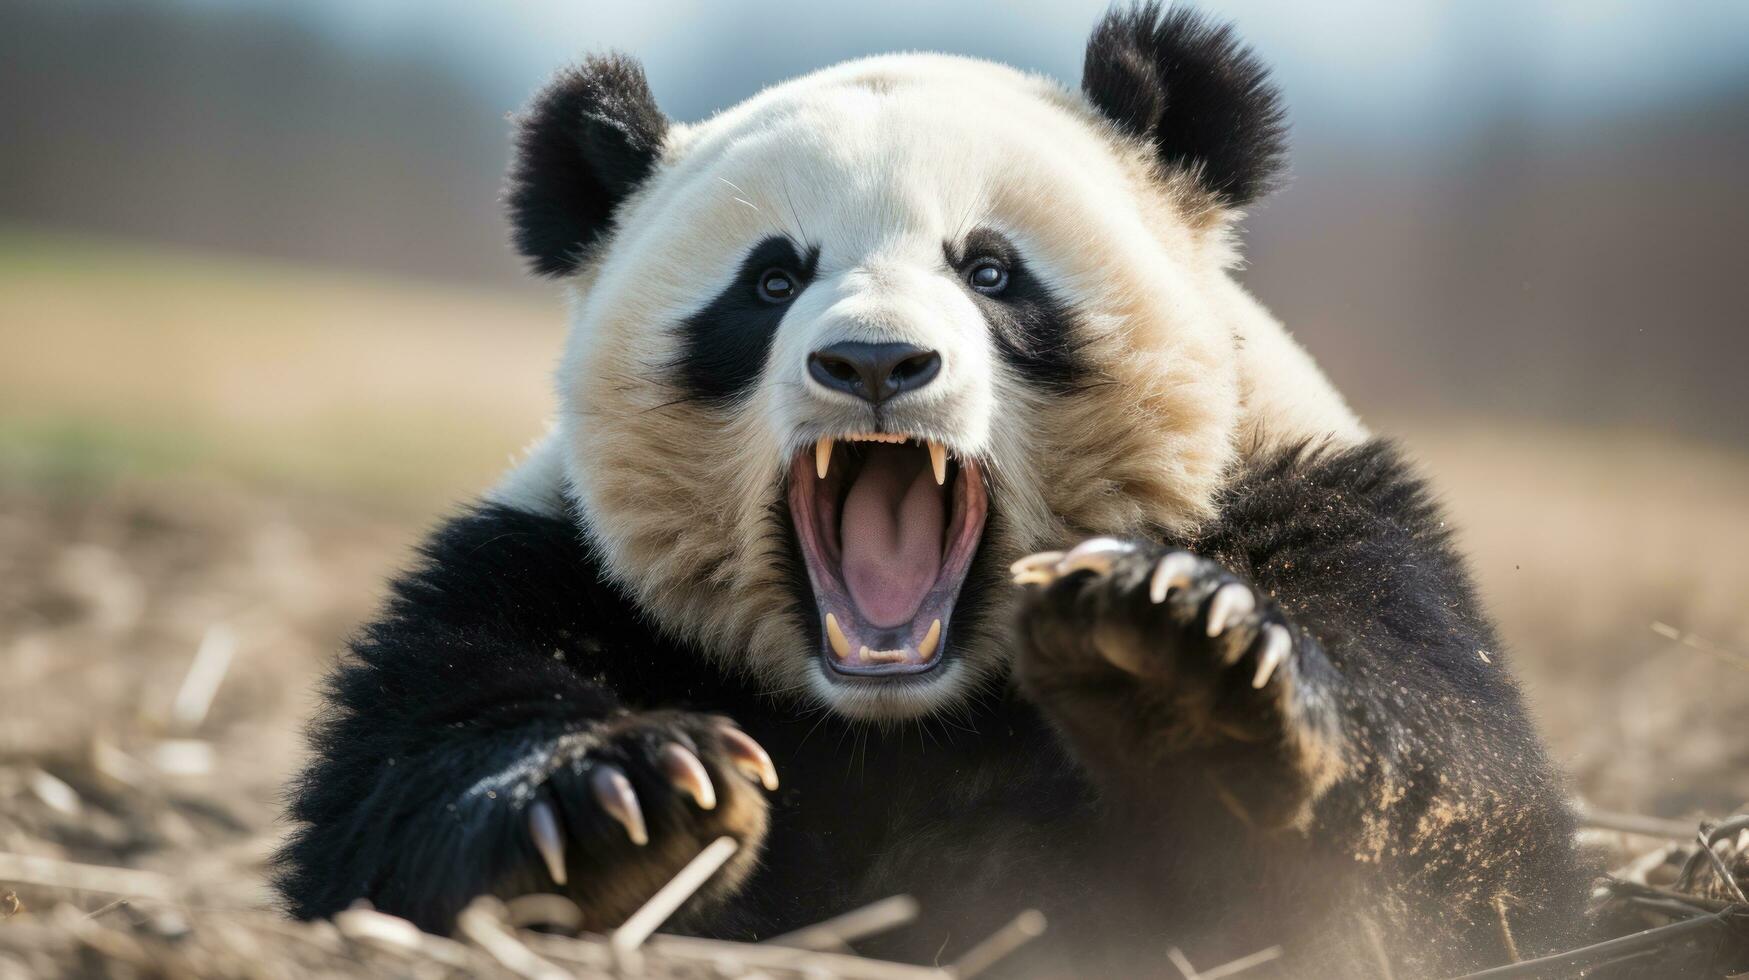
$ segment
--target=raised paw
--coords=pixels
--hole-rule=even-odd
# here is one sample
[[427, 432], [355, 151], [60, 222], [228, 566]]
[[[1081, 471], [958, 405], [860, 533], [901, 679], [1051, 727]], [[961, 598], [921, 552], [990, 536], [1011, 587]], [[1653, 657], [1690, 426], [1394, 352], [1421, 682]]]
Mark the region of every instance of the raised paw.
[[513, 803], [529, 859], [523, 872], [500, 884], [499, 891], [560, 890], [577, 901], [590, 928], [607, 928], [617, 924], [716, 837], [735, 837], [743, 847], [701, 895], [701, 901], [732, 888], [752, 868], [767, 825], [767, 805], [761, 791], [777, 789], [778, 776], [771, 759], [757, 741], [724, 718], [680, 712], [650, 712], [620, 716], [589, 730], [559, 737], [536, 779], [519, 784], [526, 788]]
[[[1024, 649], [1020, 670], [1023, 682], [1046, 700], [1093, 697], [1121, 692], [1167, 708], [1168, 731], [1185, 739], [1219, 732], [1252, 740], [1279, 729], [1295, 672], [1293, 632], [1274, 603], [1219, 564], [1190, 552], [1107, 537], [1087, 539], [1068, 552], [1044, 552], [1021, 559], [1011, 567], [1016, 584], [1031, 587], [1021, 610], [1020, 631]], [[1113, 671], [1132, 677], [1131, 684], [1114, 684]]]

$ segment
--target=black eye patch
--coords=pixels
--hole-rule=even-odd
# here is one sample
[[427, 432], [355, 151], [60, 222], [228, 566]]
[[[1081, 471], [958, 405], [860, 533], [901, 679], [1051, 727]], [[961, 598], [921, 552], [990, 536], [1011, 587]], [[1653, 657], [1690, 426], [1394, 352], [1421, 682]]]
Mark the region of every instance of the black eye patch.
[[771, 236], [751, 248], [731, 282], [698, 312], [678, 325], [681, 350], [672, 374], [687, 395], [709, 403], [725, 404], [744, 394], [755, 384], [765, 364], [776, 331], [789, 304], [774, 302], [767, 289], [773, 269], [786, 273], [791, 293], [785, 298], [793, 300], [814, 276], [820, 249], [811, 246], [804, 255], [789, 238]]
[[1073, 341], [1073, 312], [1034, 276], [1029, 275], [1023, 256], [1011, 240], [991, 228], [977, 228], [968, 233], [960, 243], [944, 242], [946, 263], [963, 278], [981, 263], [995, 262], [1006, 271], [1007, 277], [999, 292], [985, 292], [968, 282], [967, 293], [983, 313], [1001, 356], [1018, 370], [1022, 377], [1050, 391], [1066, 391], [1074, 388], [1078, 374]]

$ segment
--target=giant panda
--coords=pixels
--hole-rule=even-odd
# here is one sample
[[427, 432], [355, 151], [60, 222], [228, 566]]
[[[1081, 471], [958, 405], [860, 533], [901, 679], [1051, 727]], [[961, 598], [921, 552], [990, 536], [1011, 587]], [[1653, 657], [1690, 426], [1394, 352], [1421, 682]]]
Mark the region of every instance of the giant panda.
[[668, 120], [629, 57], [593, 57], [558, 75], [520, 118], [507, 200], [516, 246], [539, 274], [564, 280], [573, 302], [554, 427], [481, 503], [441, 527], [333, 672], [312, 736], [313, 760], [289, 790], [295, 829], [279, 857], [277, 884], [294, 915], [325, 917], [360, 899], [440, 932], [475, 895], [559, 892], [577, 903], [589, 928], [612, 928], [717, 836], [742, 846], [671, 925], [701, 935], [757, 941], [900, 891], [917, 895], [925, 914], [876, 952], [945, 962], [1024, 906], [1043, 909], [1052, 927], [1018, 966], [1036, 973], [1159, 973], [1172, 946], [1204, 966], [1276, 945], [1283, 955], [1253, 975], [1410, 977], [1457, 972], [1560, 947], [1580, 925], [1585, 884], [1561, 777], [1542, 747], [1437, 506], [1395, 448], [1372, 437], [1295, 340], [1235, 282], [1237, 220], [1280, 176], [1284, 112], [1265, 70], [1224, 24], [1149, 3], [1108, 13], [1091, 34], [1079, 91], [995, 63], [919, 53], [856, 60], [773, 87], [697, 125]]

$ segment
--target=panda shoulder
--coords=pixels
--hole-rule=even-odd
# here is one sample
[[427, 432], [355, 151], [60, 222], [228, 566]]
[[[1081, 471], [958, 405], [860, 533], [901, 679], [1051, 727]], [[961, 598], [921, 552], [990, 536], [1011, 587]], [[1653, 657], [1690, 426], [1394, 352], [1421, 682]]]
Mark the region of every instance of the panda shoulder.
[[521, 456], [484, 496], [486, 503], [545, 517], [561, 517], [567, 512], [566, 473], [562, 451], [561, 435], [555, 427], [524, 448]]

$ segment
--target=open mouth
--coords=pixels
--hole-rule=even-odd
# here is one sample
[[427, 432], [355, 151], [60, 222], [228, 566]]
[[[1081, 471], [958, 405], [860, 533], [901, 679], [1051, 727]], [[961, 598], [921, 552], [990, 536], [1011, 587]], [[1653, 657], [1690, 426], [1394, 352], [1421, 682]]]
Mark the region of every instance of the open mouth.
[[976, 461], [949, 457], [942, 444], [890, 433], [862, 433], [823, 439], [796, 455], [790, 474], [789, 505], [820, 615], [826, 662], [838, 673], [853, 675], [900, 675], [927, 672], [940, 663], [948, 646], [954, 606], [981, 537], [987, 512], [987, 497]]

